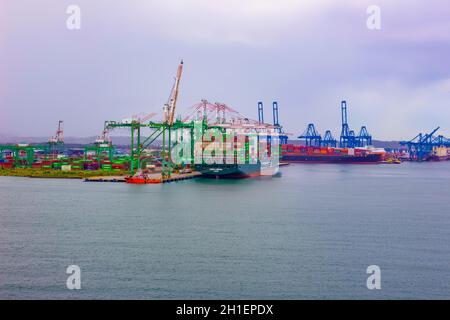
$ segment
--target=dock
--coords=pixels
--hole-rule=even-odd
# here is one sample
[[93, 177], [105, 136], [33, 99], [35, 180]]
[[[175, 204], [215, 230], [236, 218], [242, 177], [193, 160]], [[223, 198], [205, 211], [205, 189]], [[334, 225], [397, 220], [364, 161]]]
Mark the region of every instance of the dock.
[[[160, 183], [166, 183], [179, 181], [183, 180], [192, 179], [201, 176], [201, 173], [197, 171], [195, 171], [188, 173], [173, 173], [170, 178], [162, 179], [160, 173], [149, 174], [149, 179], [160, 180]], [[125, 176], [99, 176], [97, 177], [91, 177], [83, 179], [86, 182], [107, 182], [122, 183], [126, 182], [125, 180]]]
[[95, 177], [89, 177], [84, 179], [85, 182], [125, 182], [125, 176], [99, 176]]
[[[197, 171], [194, 171], [189, 173], [179, 174], [175, 173], [170, 176], [172, 177], [163, 180], [162, 183], [165, 183], [179, 181], [188, 179], [192, 179], [198, 177], [199, 177], [202, 175], [201, 173]], [[159, 176], [160, 178], [160, 175]]]

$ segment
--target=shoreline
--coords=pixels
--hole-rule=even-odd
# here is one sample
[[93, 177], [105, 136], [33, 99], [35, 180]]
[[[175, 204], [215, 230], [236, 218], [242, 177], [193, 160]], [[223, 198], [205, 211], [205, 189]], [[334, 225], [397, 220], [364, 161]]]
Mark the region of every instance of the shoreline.
[[13, 177], [41, 178], [44, 179], [48, 178], [51, 179], [83, 179], [92, 177], [107, 176], [125, 176], [130, 173], [123, 171], [106, 171], [102, 170], [88, 171], [83, 171], [79, 170], [75, 171], [63, 171], [50, 169], [46, 170], [30, 168], [16, 168], [14, 169], [0, 169], [0, 176]]

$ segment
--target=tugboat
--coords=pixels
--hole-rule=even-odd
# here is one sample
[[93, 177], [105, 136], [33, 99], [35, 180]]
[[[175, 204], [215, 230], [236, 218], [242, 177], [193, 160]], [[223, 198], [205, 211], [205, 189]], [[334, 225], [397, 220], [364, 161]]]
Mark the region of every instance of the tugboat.
[[393, 157], [389, 157], [385, 159], [382, 163], [389, 164], [401, 164], [401, 160], [397, 158]]
[[161, 179], [154, 178], [150, 178], [149, 174], [139, 169], [133, 176], [129, 176], [125, 178], [126, 183], [135, 184], [154, 184], [161, 183]]

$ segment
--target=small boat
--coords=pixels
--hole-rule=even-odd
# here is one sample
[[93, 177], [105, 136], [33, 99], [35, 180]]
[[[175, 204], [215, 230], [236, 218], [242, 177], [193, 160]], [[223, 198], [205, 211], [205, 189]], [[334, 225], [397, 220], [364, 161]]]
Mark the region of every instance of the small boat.
[[396, 158], [388, 158], [384, 161], [383, 162], [383, 163], [390, 164], [401, 164], [401, 160], [400, 160]]
[[135, 184], [154, 184], [161, 183], [161, 179], [154, 178], [150, 178], [149, 175], [139, 170], [135, 175], [126, 177], [125, 179], [126, 183]]

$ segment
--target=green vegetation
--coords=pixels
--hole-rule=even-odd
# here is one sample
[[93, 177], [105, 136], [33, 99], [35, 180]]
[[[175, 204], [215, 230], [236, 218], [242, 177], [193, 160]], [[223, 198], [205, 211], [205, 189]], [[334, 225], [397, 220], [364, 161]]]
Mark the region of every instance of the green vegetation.
[[96, 170], [92, 171], [88, 170], [79, 170], [65, 171], [50, 169], [21, 168], [17, 168], [11, 169], [0, 168], [0, 176], [12, 176], [23, 177], [46, 178], [69, 178], [78, 179], [96, 176], [120, 176], [128, 174], [128, 171], [116, 170], [107, 171], [105, 170]]

